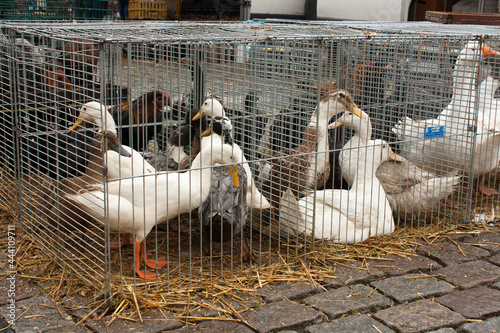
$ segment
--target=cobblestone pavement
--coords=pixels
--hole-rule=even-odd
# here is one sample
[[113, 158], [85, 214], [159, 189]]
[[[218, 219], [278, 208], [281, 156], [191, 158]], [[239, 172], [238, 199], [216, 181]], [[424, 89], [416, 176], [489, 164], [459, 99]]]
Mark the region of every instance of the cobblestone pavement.
[[[15, 310], [10, 310], [7, 295], [11, 282], [6, 278], [0, 281], [0, 326], [1, 332], [108, 332], [112, 333], [137, 332], [232, 332], [236, 333], [269, 332], [289, 333], [294, 332], [316, 333], [337, 332], [363, 333], [368, 332], [437, 332], [441, 333], [464, 332], [500, 332], [500, 229], [475, 235], [455, 235], [439, 238], [441, 242], [430, 245], [421, 245], [413, 256], [404, 257], [392, 255], [369, 261], [362, 270], [360, 263], [344, 263], [336, 267], [335, 278], [325, 280], [321, 287], [302, 283], [282, 283], [265, 286], [257, 291], [263, 300], [248, 298], [244, 300], [250, 309], [237, 314], [234, 321], [205, 320], [193, 325], [187, 326], [172, 315], [158, 310], [146, 312], [142, 316], [144, 324], [118, 318], [97, 320], [86, 318], [87, 312], [73, 309], [70, 314], [64, 309], [72, 307], [74, 300], [68, 297], [57, 303], [45, 296], [27, 280], [17, 279], [16, 305]], [[13, 318], [17, 318], [14, 325], [7, 328], [7, 323]], [[204, 313], [205, 316], [216, 316], [218, 313]]]

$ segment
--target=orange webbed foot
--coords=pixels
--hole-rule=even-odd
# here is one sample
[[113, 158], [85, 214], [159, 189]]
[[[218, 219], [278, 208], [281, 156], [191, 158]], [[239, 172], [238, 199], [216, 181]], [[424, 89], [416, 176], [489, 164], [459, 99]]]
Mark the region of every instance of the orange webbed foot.
[[108, 244], [109, 248], [112, 249], [117, 249], [129, 244], [133, 244], [133, 243], [130, 238], [130, 235], [127, 233], [125, 233], [121, 241], [110, 241]]
[[145, 262], [146, 266], [153, 269], [165, 267], [169, 262], [163, 257], [159, 257], [157, 261], [152, 259], [146, 259]]
[[142, 279], [150, 280], [154, 280], [158, 277], [157, 276], [155, 273], [151, 272], [146, 272], [136, 269], [135, 268], [135, 273]]
[[499, 194], [499, 193], [496, 189], [487, 187], [483, 185], [479, 185], [478, 187], [481, 194], [486, 195], [484, 196], [489, 196]]

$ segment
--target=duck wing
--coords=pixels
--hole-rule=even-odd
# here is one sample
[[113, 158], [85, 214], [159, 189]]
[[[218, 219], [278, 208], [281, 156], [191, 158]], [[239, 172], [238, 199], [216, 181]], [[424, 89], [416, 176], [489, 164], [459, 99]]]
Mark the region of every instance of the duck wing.
[[[470, 164], [471, 136], [473, 133], [465, 123], [453, 123], [453, 126], [448, 126], [446, 121], [435, 119], [431, 119], [419, 121], [415, 121], [407, 117], [398, 122], [392, 129], [401, 142], [402, 150], [402, 155], [412, 163], [424, 169], [422, 170], [441, 176], [453, 176], [457, 170], [461, 170]], [[436, 137], [429, 137], [429, 128], [445, 131], [444, 136]]]

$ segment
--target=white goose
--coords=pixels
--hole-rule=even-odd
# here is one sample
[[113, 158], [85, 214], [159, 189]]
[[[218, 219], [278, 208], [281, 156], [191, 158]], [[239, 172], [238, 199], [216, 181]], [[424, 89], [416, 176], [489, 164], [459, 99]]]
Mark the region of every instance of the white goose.
[[[226, 164], [238, 162], [231, 146], [217, 144], [215, 140], [200, 152], [193, 162], [192, 168], [182, 173], [178, 172], [164, 172], [110, 182], [104, 185], [95, 185], [87, 192], [76, 194], [69, 194], [64, 197], [77, 205], [88, 214], [101, 223], [106, 224], [110, 231], [131, 234], [134, 239], [134, 270], [140, 278], [155, 279], [157, 274], [150, 272], [144, 272], [140, 270], [140, 260], [144, 261], [147, 266], [154, 269], [162, 267], [168, 263], [164, 258], [160, 258], [156, 261], [147, 259], [144, 240], [155, 225], [197, 208], [207, 199], [210, 191], [212, 169], [208, 167], [218, 163]], [[236, 166], [228, 167], [233, 177], [235, 185], [239, 187]]]
[[375, 171], [382, 162], [391, 159], [398, 159], [387, 143], [381, 140], [373, 140], [368, 142], [367, 148], [360, 152], [359, 158], [364, 161], [356, 171], [354, 182], [350, 190], [332, 189], [312, 192], [298, 201], [289, 189], [280, 200], [280, 225], [291, 232], [302, 233], [312, 236], [316, 239], [325, 239], [343, 243], [357, 243], [362, 242], [369, 238], [393, 233], [394, 227], [394, 222], [391, 209], [383, 189], [375, 175]]
[[[456, 62], [453, 74], [453, 95], [450, 102], [437, 118], [418, 121], [414, 121], [407, 117], [394, 126], [393, 131], [402, 142], [402, 154], [413, 163], [422, 167], [426, 171], [439, 175], [453, 176], [458, 171], [463, 174], [467, 174], [471, 165], [472, 149], [476, 151], [485, 151], [483, 145], [488, 143], [475, 134], [472, 125], [475, 115], [475, 100], [476, 92], [473, 86], [475, 79], [476, 68], [482, 57], [490, 56], [496, 52], [486, 45], [482, 45], [478, 42], [469, 42], [461, 51]], [[495, 130], [483, 117], [478, 116], [477, 133], [488, 133]], [[428, 138], [426, 134], [430, 127], [445, 129], [445, 136]], [[474, 171], [473, 178], [480, 176], [479, 169], [485, 169], [483, 166]], [[471, 146], [475, 136], [477, 139], [475, 148]]]
[[[424, 214], [430, 211], [443, 199], [453, 192], [460, 180], [460, 176], [440, 177], [424, 172], [418, 167], [404, 159], [400, 161], [385, 161], [377, 168], [376, 176], [383, 187], [395, 216]], [[355, 117], [352, 113], [346, 112], [335, 122], [329, 125], [329, 128], [344, 126], [354, 130], [355, 134], [344, 146], [339, 155], [339, 162], [343, 177], [350, 185], [354, 182], [356, 175], [356, 170], [360, 167], [359, 163], [365, 163], [359, 158], [372, 135], [372, 126], [368, 115], [363, 111], [364, 118]]]

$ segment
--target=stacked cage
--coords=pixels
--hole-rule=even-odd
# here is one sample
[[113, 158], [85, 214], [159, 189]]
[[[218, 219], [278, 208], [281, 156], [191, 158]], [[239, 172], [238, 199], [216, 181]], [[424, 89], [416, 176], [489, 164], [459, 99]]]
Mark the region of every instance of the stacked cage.
[[105, 19], [114, 19], [112, 5], [108, 0], [87, 1], [81, 0], [64, 0], [60, 1], [52, 0], [0, 0], [0, 18], [6, 20], [24, 20], [28, 21], [33, 20], [62, 20], [66, 21], [80, 19], [100, 20]]
[[[19, 198], [18, 217], [34, 239], [91, 285], [109, 289], [140, 278], [158, 281], [158, 289], [182, 287], [185, 281], [209, 281], [216, 276], [250, 274], [276, 260], [289, 260], [313, 251], [317, 254], [344, 250], [348, 245], [368, 241], [392, 241], [422, 229], [440, 231], [463, 224], [496, 219], [495, 172], [499, 153], [496, 114], [498, 64], [492, 50], [499, 46], [493, 31], [487, 39], [478, 34], [436, 33], [416, 26], [405, 33], [385, 27], [349, 26], [318, 24], [268, 24], [193, 24], [143, 23], [87, 25], [62, 24], [56, 27], [40, 24], [4, 25], [2, 41], [2, 150], [5, 182], [11, 182]], [[10, 202], [11, 193], [1, 192], [2, 202]]]

